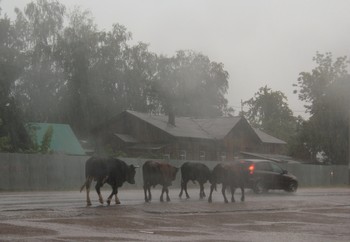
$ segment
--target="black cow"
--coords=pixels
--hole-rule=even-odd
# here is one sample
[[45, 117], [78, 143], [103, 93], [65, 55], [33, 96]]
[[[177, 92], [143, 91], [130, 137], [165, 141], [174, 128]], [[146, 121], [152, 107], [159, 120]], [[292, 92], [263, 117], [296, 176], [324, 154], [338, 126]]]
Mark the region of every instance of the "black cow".
[[212, 193], [214, 189], [216, 190], [216, 184], [222, 184], [222, 192], [224, 199], [225, 203], [228, 203], [225, 192], [226, 187], [230, 187], [231, 193], [231, 202], [235, 202], [234, 195], [235, 189], [239, 187], [241, 190], [241, 201], [245, 201], [244, 185], [248, 172], [245, 168], [243, 164], [239, 163], [229, 163], [225, 164], [219, 164], [215, 166], [211, 173], [211, 176], [209, 180], [211, 184], [210, 194], [207, 202], [212, 202]]
[[[158, 184], [162, 185], [162, 190], [160, 198], [160, 201], [163, 202], [163, 195], [166, 191], [166, 198], [168, 202], [170, 201], [168, 188], [176, 178], [176, 175], [179, 169], [165, 162], [161, 161], [154, 161], [150, 160], [145, 162], [142, 168], [143, 170], [143, 178], [144, 184], [143, 188], [144, 188], [145, 201], [147, 202], [151, 201], [152, 196], [151, 193], [151, 186], [155, 187]], [[148, 196], [147, 194], [148, 191]]]
[[183, 192], [184, 191], [185, 191], [186, 197], [190, 199], [190, 197], [187, 191], [187, 182], [191, 180], [194, 184], [197, 180], [200, 186], [200, 194], [199, 192], [200, 199], [204, 198], [206, 196], [204, 190], [204, 184], [209, 180], [210, 176], [210, 172], [209, 168], [205, 165], [201, 163], [193, 162], [185, 162], [181, 167], [181, 190], [179, 196], [181, 199]]
[[136, 171], [136, 167], [133, 165], [127, 165], [125, 162], [115, 158], [102, 158], [92, 157], [86, 161], [85, 167], [85, 171], [86, 181], [82, 186], [80, 192], [86, 187], [87, 198], [87, 206], [91, 206], [91, 201], [89, 195], [91, 182], [95, 179], [96, 183], [95, 189], [99, 197], [99, 202], [103, 205], [103, 199], [101, 194], [100, 189], [105, 183], [109, 184], [112, 188], [112, 192], [108, 198], [107, 202], [109, 206], [114, 194], [116, 204], [121, 204], [117, 196], [118, 191], [118, 187], [121, 187], [125, 181], [131, 184], [136, 184], [134, 179]]

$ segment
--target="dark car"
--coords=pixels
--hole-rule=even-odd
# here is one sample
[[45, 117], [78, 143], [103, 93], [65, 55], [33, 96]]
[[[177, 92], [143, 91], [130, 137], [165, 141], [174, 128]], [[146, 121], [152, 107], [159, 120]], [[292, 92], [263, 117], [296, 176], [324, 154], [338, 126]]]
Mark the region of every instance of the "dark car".
[[298, 186], [298, 182], [297, 178], [293, 175], [288, 173], [288, 171], [281, 168], [276, 162], [267, 160], [244, 159], [246, 160], [240, 160], [240, 162], [245, 164], [245, 166], [248, 170], [248, 181], [246, 186], [251, 189], [258, 194], [266, 192], [271, 189], [281, 189], [287, 192], [296, 192]]

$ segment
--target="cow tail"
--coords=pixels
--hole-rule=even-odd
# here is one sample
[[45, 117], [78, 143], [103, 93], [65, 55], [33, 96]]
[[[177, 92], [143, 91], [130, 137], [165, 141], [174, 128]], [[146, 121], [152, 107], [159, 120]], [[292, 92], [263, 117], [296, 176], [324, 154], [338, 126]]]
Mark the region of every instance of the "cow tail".
[[80, 190], [81, 193], [86, 186], [89, 181], [90, 177], [88, 177], [90, 176], [86, 177], [86, 179], [84, 183], [81, 187]]
[[87, 181], [87, 180], [86, 180], [82, 186], [81, 186], [80, 191], [81, 193], [86, 185]]
[[105, 176], [102, 181], [102, 184], [104, 184], [107, 180], [109, 177], [110, 176]]

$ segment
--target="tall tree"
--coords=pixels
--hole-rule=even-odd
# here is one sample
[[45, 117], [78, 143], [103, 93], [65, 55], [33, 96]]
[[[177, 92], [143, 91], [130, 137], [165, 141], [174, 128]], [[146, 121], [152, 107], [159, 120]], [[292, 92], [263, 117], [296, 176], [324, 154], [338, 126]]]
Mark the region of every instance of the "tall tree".
[[149, 52], [148, 45], [143, 43], [140, 43], [136, 45], [128, 48], [126, 52], [127, 60], [126, 58], [125, 81], [125, 95], [123, 95], [123, 102], [126, 108], [135, 110], [143, 112], [147, 112], [152, 111], [156, 109], [158, 105], [158, 100], [154, 97], [152, 88], [152, 84], [157, 74], [157, 56], [153, 53]]
[[225, 97], [228, 87], [228, 72], [224, 70], [223, 64], [210, 61], [208, 57], [193, 51], [178, 51], [175, 57], [168, 57], [160, 56], [158, 62], [158, 71], [154, 83], [154, 89], [162, 105], [162, 109], [167, 113], [174, 109], [176, 113], [181, 116], [210, 117], [222, 115], [224, 110], [227, 106], [227, 101]]
[[100, 32], [100, 38], [98, 48], [98, 58], [95, 65], [93, 65], [93, 69], [96, 86], [96, 99], [106, 112], [105, 116], [109, 117], [114, 113], [129, 109], [145, 112], [152, 109], [152, 100], [150, 84], [155, 72], [156, 58], [155, 54], [148, 51], [148, 45], [141, 43], [131, 47], [128, 42], [131, 38], [131, 33], [128, 32], [124, 26], [118, 24], [114, 24], [111, 31], [107, 32]]
[[0, 11], [0, 151], [6, 151], [11, 152], [25, 150], [30, 148], [30, 140], [23, 126], [23, 119], [17, 103], [14, 97], [13, 90], [17, 79], [22, 73], [24, 65], [23, 56], [16, 47], [16, 34], [15, 29], [10, 20], [6, 16], [2, 19]]
[[[148, 50], [148, 45], [143, 43], [129, 45], [131, 35], [124, 26], [115, 23], [110, 31], [98, 31], [90, 12], [76, 8], [68, 16], [68, 24], [63, 24], [67, 17], [65, 7], [58, 0], [37, 0], [26, 5], [23, 11], [15, 9], [17, 15], [12, 27], [13, 31], [12, 39], [7, 41], [15, 51], [11, 58], [17, 63], [11, 66], [21, 69], [13, 72], [14, 76], [6, 79], [0, 91], [5, 94], [0, 97], [12, 97], [20, 103], [26, 119], [32, 122], [62, 122], [70, 124], [78, 135], [87, 136], [89, 130], [119, 112], [128, 109], [146, 112], [168, 113], [175, 109], [177, 115], [203, 117], [220, 115], [227, 111], [227, 101], [225, 97], [228, 86], [228, 73], [224, 69], [223, 64], [210, 61], [208, 57], [192, 51], [178, 51], [175, 56], [171, 57], [158, 56]], [[12, 68], [2, 68], [9, 73]], [[10, 102], [2, 101], [6, 105]], [[23, 60], [18, 66], [19, 60]], [[5, 60], [2, 64], [8, 64]], [[6, 55], [0, 57], [4, 59]]]
[[16, 8], [17, 17], [15, 23], [17, 36], [16, 39], [21, 52], [25, 53], [26, 58], [25, 71], [20, 77], [17, 82], [16, 95], [21, 101], [25, 115], [33, 121], [52, 121], [56, 119], [57, 111], [57, 105], [59, 102], [59, 91], [63, 84], [63, 71], [60, 67], [56, 58], [55, 54], [57, 50], [57, 41], [63, 27], [64, 16], [65, 12], [65, 7], [57, 1], [43, 0], [39, 0], [28, 4], [25, 8], [23, 12]]
[[70, 15], [70, 19], [69, 26], [65, 28], [62, 36], [59, 40], [59, 52], [61, 63], [64, 69], [65, 81], [63, 96], [63, 109], [66, 113], [65, 117], [65, 121], [73, 126], [76, 132], [80, 135], [84, 135], [88, 130], [91, 125], [92, 121], [91, 119], [93, 115], [91, 110], [94, 106], [89, 104], [92, 100], [92, 81], [93, 83], [91, 67], [95, 64], [98, 47], [98, 36], [97, 28], [89, 11], [83, 11], [77, 7]]
[[317, 154], [324, 154], [326, 161], [331, 163], [340, 164], [347, 164], [349, 155], [348, 148], [350, 100], [348, 93], [350, 92], [350, 77], [347, 71], [348, 65], [347, 57], [340, 57], [333, 61], [332, 53], [321, 54], [316, 52], [316, 57], [313, 59], [317, 65], [311, 72], [301, 72], [297, 84], [294, 85], [299, 88], [296, 92], [301, 100], [308, 102], [306, 106], [311, 115], [310, 119], [305, 122], [303, 131], [300, 135], [305, 138], [302, 141], [305, 147], [308, 149], [313, 160], [316, 160]]
[[296, 128], [296, 119], [293, 114], [287, 103], [287, 98], [283, 92], [279, 91], [273, 91], [266, 86], [265, 87], [261, 87], [257, 93], [255, 93], [254, 97], [243, 103], [248, 106], [248, 110], [245, 114], [250, 123], [255, 127], [260, 129], [272, 135], [284, 140], [289, 141]]

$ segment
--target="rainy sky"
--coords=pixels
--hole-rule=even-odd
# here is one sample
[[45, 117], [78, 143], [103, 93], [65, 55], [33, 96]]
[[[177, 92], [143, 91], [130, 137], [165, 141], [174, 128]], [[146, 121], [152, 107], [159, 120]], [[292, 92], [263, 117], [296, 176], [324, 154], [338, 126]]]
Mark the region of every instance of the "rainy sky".
[[[293, 110], [295, 115], [303, 115], [303, 104], [293, 92], [292, 84], [297, 82], [298, 74], [303, 71], [311, 71], [315, 64], [312, 60], [318, 50], [321, 53], [332, 52], [334, 57], [350, 55], [350, 1], [345, 0], [196, 0], [58, 0], [69, 8], [78, 5], [91, 11], [99, 28], [109, 30], [114, 22], [124, 25], [133, 35], [134, 43], [141, 41], [150, 44], [149, 49], [158, 54], [173, 56], [177, 50], [194, 50], [205, 54], [213, 61], [224, 63], [225, 69], [230, 73], [229, 84], [229, 89], [227, 97], [229, 104], [239, 111], [241, 100], [245, 101], [251, 98], [258, 89], [266, 85], [275, 91], [282, 91], [288, 98], [289, 107]], [[2, 13], [6, 13], [14, 19], [13, 9], [16, 5], [22, 9], [29, 0], [1, 0]]]

